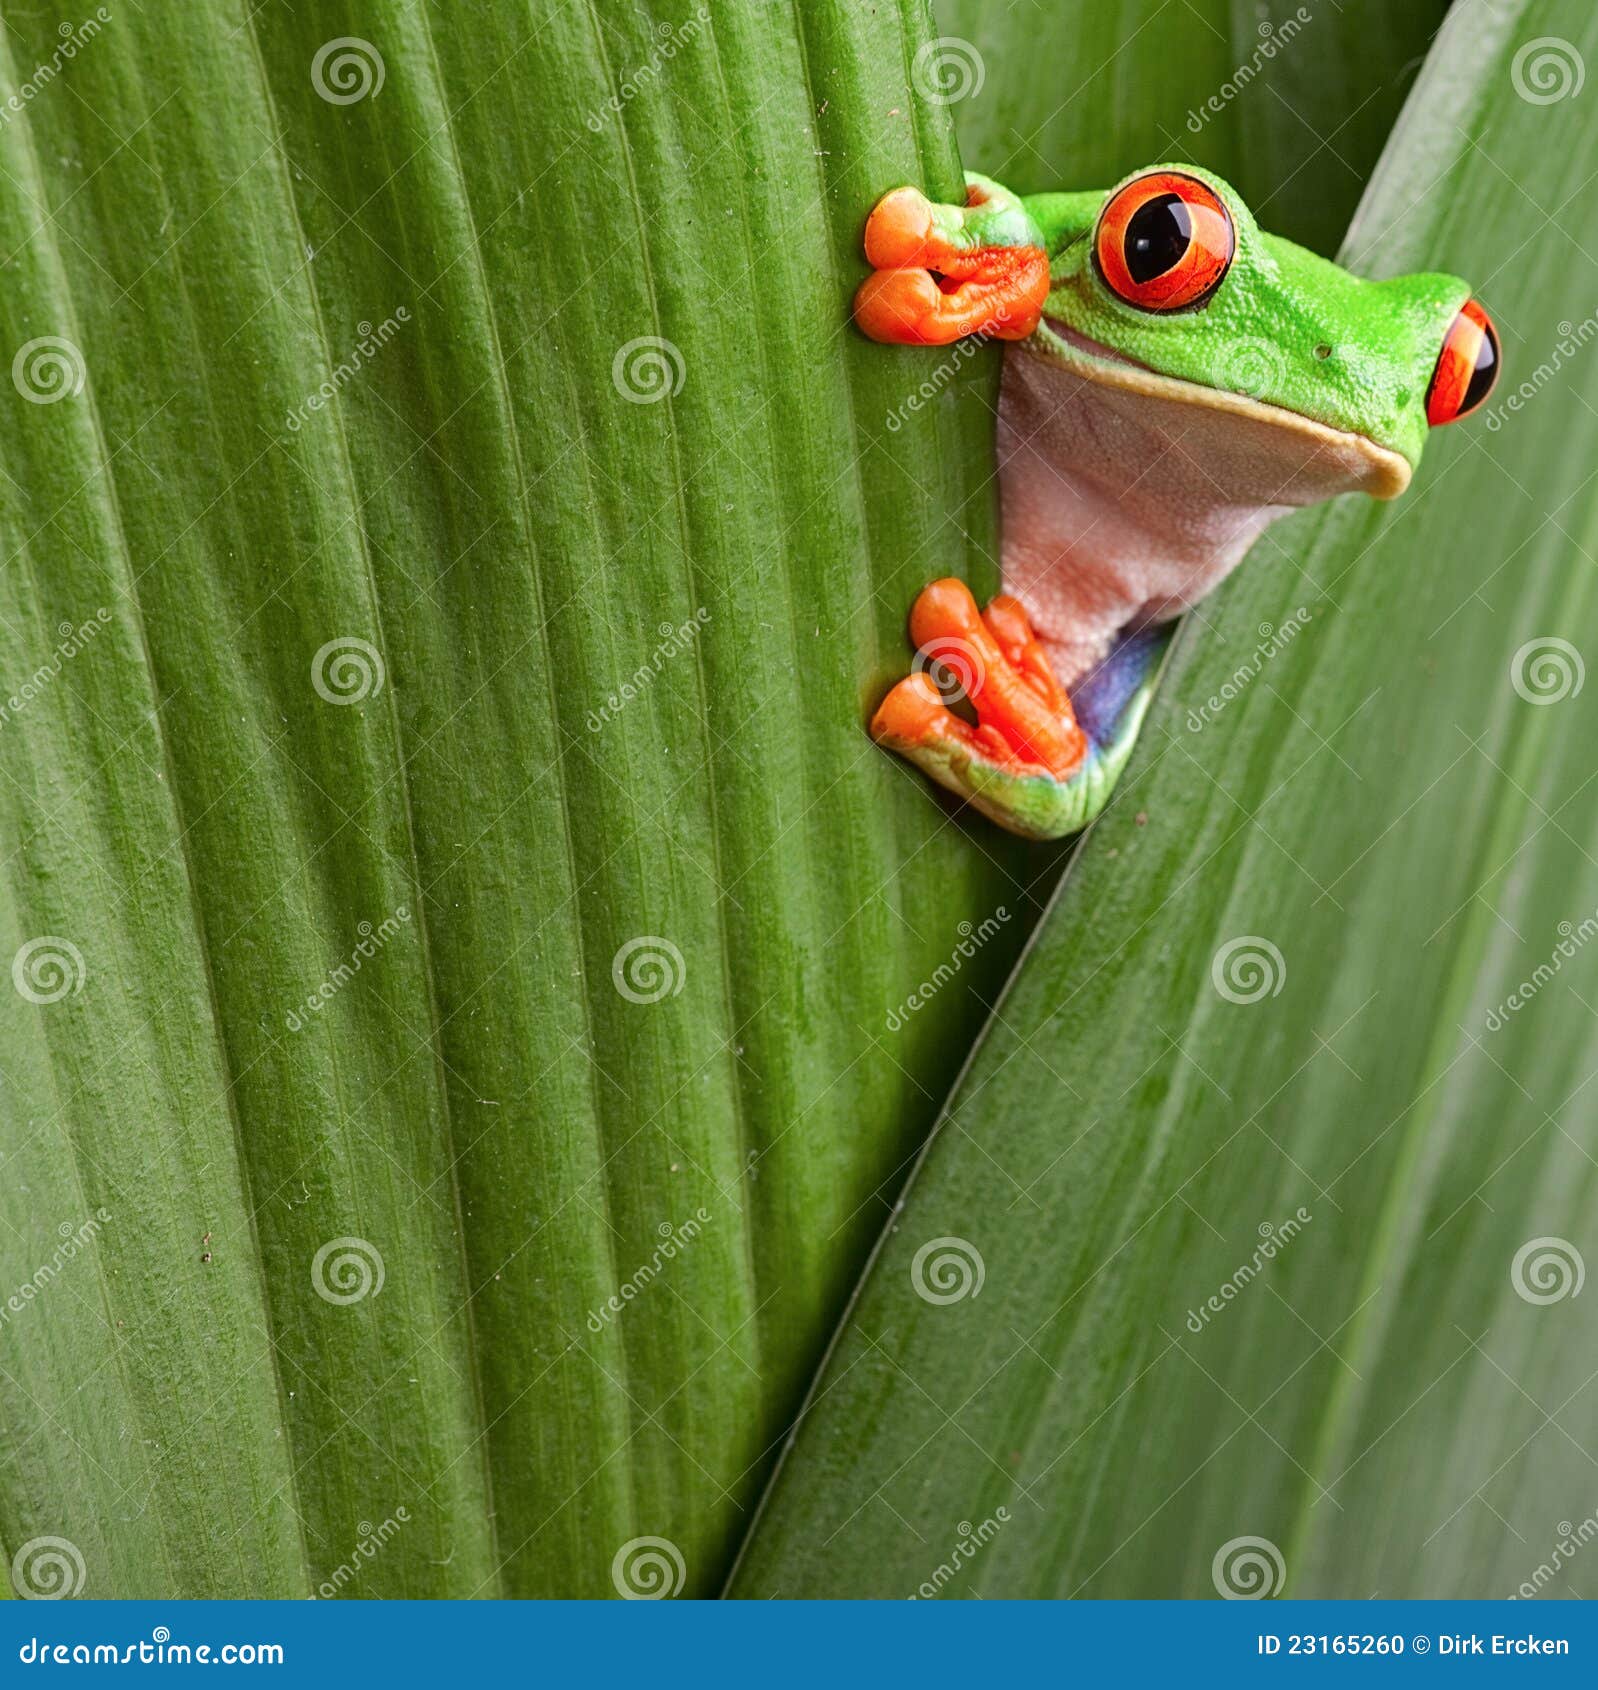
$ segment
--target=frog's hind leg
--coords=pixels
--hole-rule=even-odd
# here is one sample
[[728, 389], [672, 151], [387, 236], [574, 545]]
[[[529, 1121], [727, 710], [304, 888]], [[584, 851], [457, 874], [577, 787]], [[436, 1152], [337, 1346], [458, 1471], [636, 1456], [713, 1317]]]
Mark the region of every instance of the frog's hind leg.
[[892, 344], [944, 345], [975, 333], [1008, 340], [1023, 339], [1036, 328], [1049, 290], [1049, 259], [1040, 232], [1018, 197], [986, 178], [968, 175], [968, 204], [962, 207], [934, 203], [913, 186], [893, 190], [876, 205], [865, 228], [865, 252], [874, 269], [855, 295], [854, 312], [859, 327], [872, 339]]

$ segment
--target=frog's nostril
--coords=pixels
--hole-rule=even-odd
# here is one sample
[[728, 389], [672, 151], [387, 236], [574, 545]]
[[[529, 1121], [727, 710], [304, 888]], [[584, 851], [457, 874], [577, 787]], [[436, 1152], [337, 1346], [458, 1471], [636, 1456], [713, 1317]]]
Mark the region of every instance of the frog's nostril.
[[1468, 300], [1453, 320], [1444, 341], [1427, 394], [1426, 405], [1428, 424], [1438, 426], [1455, 421], [1477, 410], [1490, 395], [1500, 370], [1501, 356], [1497, 333], [1487, 313], [1473, 300]]
[[1324, 361], [1330, 358], [1333, 352], [1332, 346], [1324, 342], [1317, 345], [1314, 349], [1314, 356], [1319, 360]]

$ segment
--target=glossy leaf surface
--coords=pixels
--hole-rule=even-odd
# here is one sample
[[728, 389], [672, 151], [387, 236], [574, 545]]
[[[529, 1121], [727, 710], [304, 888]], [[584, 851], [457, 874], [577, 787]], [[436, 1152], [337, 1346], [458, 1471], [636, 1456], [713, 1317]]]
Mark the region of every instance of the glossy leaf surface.
[[1375, 275], [1436, 266], [1469, 276], [1503, 336], [1508, 377], [1486, 412], [1432, 437], [1414, 489], [1392, 508], [1352, 500], [1279, 526], [1180, 639], [1125, 793], [1081, 849], [957, 1091], [848, 1320], [734, 1585], [742, 1595], [1592, 1595], [1598, 1564], [1556, 1549], [1588, 1514], [1598, 1413], [1592, 1364], [1598, 1307], [1582, 1287], [1598, 1246], [1589, 1090], [1598, 1062], [1591, 940], [1598, 932], [1598, 785], [1593, 780], [1595, 599], [1595, 258], [1579, 212], [1598, 164], [1598, 119], [1580, 89], [1598, 44], [1587, 7], [1456, 6], [1345, 244], [1349, 263]]

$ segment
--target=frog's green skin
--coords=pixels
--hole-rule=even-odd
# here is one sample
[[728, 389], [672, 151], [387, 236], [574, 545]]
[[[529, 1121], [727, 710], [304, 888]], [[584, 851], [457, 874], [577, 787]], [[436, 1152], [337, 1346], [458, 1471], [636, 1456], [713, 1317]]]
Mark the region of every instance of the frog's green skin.
[[[917, 294], [914, 243], [903, 245], [920, 197], [901, 189], [878, 208], [894, 214], [866, 237], [878, 269], [856, 300], [857, 319], [873, 338], [928, 343], [955, 338], [939, 324], [981, 296], [981, 252], [1010, 259], [993, 291], [1003, 299], [984, 331], [1008, 339], [998, 441], [1004, 516], [1004, 592], [1021, 600], [1065, 689], [1092, 688], [1132, 634], [1164, 624], [1214, 588], [1270, 522], [1291, 509], [1352, 490], [1390, 499], [1406, 488], [1428, 438], [1427, 393], [1450, 329], [1470, 295], [1464, 280], [1434, 273], [1371, 282], [1261, 229], [1229, 185], [1194, 165], [1153, 166], [1205, 183], [1227, 209], [1236, 247], [1216, 290], [1196, 308], [1153, 311], [1126, 303], [1108, 286], [1095, 255], [1095, 234], [1106, 205], [1143, 170], [1106, 192], [1055, 193], [1019, 198], [989, 179], [972, 175], [970, 207], [931, 206], [927, 246], [926, 269], [975, 279], [971, 286]], [[1083, 827], [1107, 802], [1143, 718], [1161, 640], [1134, 641], [1143, 673], [1109, 723], [1100, 723], [1075, 768], [1049, 770], [1013, 753], [1025, 740], [997, 706], [994, 719], [1010, 744], [928, 710], [929, 682], [912, 675], [920, 694], [889, 699], [873, 725], [875, 735], [1007, 827], [1037, 837], [1056, 837]], [[1030, 282], [1016, 264], [1030, 249], [1039, 267]], [[944, 632], [957, 645], [973, 631], [964, 620]]]
[[[1448, 328], [1471, 292], [1464, 280], [1445, 274], [1416, 274], [1375, 282], [1357, 277], [1328, 260], [1259, 229], [1242, 199], [1217, 176], [1191, 165], [1159, 166], [1206, 182], [1229, 209], [1236, 234], [1236, 250], [1225, 280], [1203, 310], [1150, 314], [1118, 301], [1095, 271], [1089, 242], [1107, 194], [1049, 193], [1018, 201], [1050, 258], [1050, 289], [1039, 349], [1068, 362], [1073, 355], [1046, 327], [1049, 317], [1160, 374], [1212, 390], [1231, 388], [1240, 348], [1269, 347], [1280, 356], [1258, 362], [1258, 380], [1245, 377], [1239, 389], [1254, 399], [1372, 442], [1404, 458], [1411, 471], [1418, 467], [1428, 431], [1425, 406], [1427, 388]], [[1012, 197], [993, 183], [994, 194]]]

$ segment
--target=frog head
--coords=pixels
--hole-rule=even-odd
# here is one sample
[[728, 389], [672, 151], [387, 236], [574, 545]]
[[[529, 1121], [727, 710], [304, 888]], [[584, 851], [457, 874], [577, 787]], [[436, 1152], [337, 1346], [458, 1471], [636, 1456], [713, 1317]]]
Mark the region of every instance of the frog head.
[[1238, 194], [1219, 178], [1193, 165], [1173, 164], [1139, 171], [1106, 193], [1051, 195], [1050, 289], [1042, 320], [1023, 346], [1035, 357], [1135, 401], [1157, 401], [1168, 416], [1178, 406], [1203, 432], [1206, 458], [1224, 455], [1227, 438], [1243, 433], [1256, 460], [1262, 438], [1276, 441], [1284, 479], [1301, 479], [1312, 461], [1315, 481], [1282, 501], [1294, 504], [1348, 489], [1391, 499], [1407, 487], [1431, 427], [1458, 420], [1484, 403], [1500, 365], [1497, 335], [1464, 281], [1445, 274], [1418, 274], [1371, 282], [1260, 228]]

